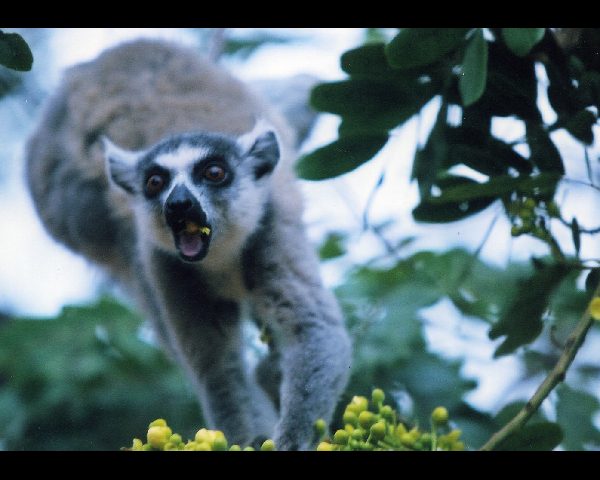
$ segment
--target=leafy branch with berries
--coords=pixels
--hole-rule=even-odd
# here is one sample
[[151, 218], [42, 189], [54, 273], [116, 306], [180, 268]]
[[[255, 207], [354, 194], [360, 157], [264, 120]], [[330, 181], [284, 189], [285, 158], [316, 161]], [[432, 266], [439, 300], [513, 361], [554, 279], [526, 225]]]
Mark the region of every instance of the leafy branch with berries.
[[[381, 38], [342, 54], [341, 67], [349, 78], [319, 85], [312, 91], [312, 104], [317, 110], [339, 115], [338, 139], [304, 156], [298, 166], [299, 175], [308, 180], [324, 180], [352, 172], [389, 147], [398, 129], [436, 100], [440, 106], [427, 140], [416, 148], [412, 164], [412, 179], [418, 186], [420, 200], [411, 215], [419, 223], [451, 223], [501, 207], [510, 224], [512, 237], [529, 236], [547, 245], [548, 257], [531, 257], [533, 272], [519, 280], [520, 289], [498, 315], [490, 315], [489, 339], [502, 339], [495, 352], [495, 358], [518, 353], [539, 338], [553, 313], [551, 307], [557, 293], [574, 275], [585, 275], [587, 292], [581, 319], [571, 331], [540, 387], [511, 420], [481, 446], [485, 451], [501, 447], [501, 443], [527, 433], [526, 423], [564, 377], [593, 323], [595, 302], [599, 302], [599, 260], [581, 258], [582, 237], [599, 233], [597, 226], [582, 226], [575, 215], [565, 219], [561, 211], [567, 189], [577, 184], [598, 192], [596, 164], [590, 159], [596, 136], [600, 101], [600, 31], [596, 29], [496, 28], [404, 28], [389, 40]], [[581, 145], [580, 154], [564, 155], [556, 141], [558, 133]], [[498, 119], [512, 119], [515, 131], [524, 133], [510, 139], [498, 134]], [[583, 164], [588, 178], [578, 179], [568, 175], [578, 161]], [[570, 230], [572, 246], [563, 245], [556, 231], [565, 226]], [[386, 178], [385, 169], [374, 189], [380, 188]], [[376, 231], [392, 254], [389, 241]], [[468, 266], [459, 280], [469, 275]]]
[[[437, 406], [430, 415], [430, 430], [424, 430], [399, 419], [398, 412], [389, 405], [384, 404], [385, 394], [380, 388], [372, 390], [371, 401], [363, 396], [354, 396], [345, 409], [343, 416], [344, 427], [330, 434], [326, 423], [322, 418], [316, 421], [314, 427], [317, 444], [315, 450], [320, 451], [460, 451], [465, 449], [464, 443], [460, 440], [461, 431], [450, 426], [448, 409]], [[134, 438], [131, 447], [121, 449], [128, 451], [256, 451], [255, 447], [249, 445], [243, 446], [235, 444], [229, 446], [222, 431], [202, 428], [196, 432], [194, 439], [183, 442], [181, 435], [173, 432], [164, 419], [157, 419], [149, 424], [145, 444], [140, 438]], [[277, 447], [272, 439], [267, 439], [258, 447], [259, 451], [275, 451]]]

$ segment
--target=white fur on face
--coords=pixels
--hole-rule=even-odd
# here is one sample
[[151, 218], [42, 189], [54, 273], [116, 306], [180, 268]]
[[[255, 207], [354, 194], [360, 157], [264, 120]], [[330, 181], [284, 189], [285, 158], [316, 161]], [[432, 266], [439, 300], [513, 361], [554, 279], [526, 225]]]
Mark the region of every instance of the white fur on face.
[[199, 159], [209, 154], [211, 150], [200, 147], [193, 147], [183, 144], [178, 149], [173, 152], [160, 154], [154, 159], [155, 163], [165, 168], [179, 171], [187, 168], [193, 164]]

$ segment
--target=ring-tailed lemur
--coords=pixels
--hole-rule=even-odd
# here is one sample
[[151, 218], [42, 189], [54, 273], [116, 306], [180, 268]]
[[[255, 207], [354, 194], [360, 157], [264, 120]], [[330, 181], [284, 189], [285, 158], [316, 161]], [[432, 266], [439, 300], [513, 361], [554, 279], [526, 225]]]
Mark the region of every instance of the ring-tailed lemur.
[[[139, 40], [106, 51], [95, 60], [69, 69], [57, 94], [51, 100], [28, 145], [28, 182], [39, 216], [54, 238], [100, 265], [131, 291], [165, 343], [194, 381], [209, 426], [223, 430], [231, 442], [245, 444], [266, 437], [274, 438], [278, 449], [305, 449], [310, 445], [315, 419], [329, 419], [346, 383], [350, 366], [350, 343], [338, 305], [332, 294], [321, 285], [316, 257], [303, 229], [301, 200], [292, 170], [293, 138], [287, 125], [243, 84], [187, 49], [161, 41]], [[243, 305], [249, 305], [254, 318], [271, 332], [270, 353], [251, 374], [243, 359], [240, 312]]]

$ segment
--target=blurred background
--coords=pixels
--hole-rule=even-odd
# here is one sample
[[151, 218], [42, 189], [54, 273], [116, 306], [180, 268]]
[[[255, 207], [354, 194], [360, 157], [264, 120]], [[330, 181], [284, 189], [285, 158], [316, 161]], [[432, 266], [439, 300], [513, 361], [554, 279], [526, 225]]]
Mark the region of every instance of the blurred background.
[[[60, 81], [64, 68], [93, 58], [106, 48], [140, 36], [173, 39], [212, 55], [233, 74], [268, 94], [285, 110], [285, 97], [294, 95], [294, 81], [310, 76], [323, 83], [343, 79], [348, 75], [340, 68], [340, 55], [367, 42], [390, 41], [397, 29], [3, 29], [20, 33], [33, 50], [33, 71], [21, 74], [0, 67], [0, 344], [0, 449], [53, 449], [116, 450], [143, 434], [150, 420], [165, 417], [176, 432], [191, 436], [202, 424], [201, 412], [182, 374], [156, 347], [151, 332], [125, 296], [92, 265], [51, 240], [39, 221], [24, 185], [24, 146], [44, 103]], [[523, 284], [518, 281], [531, 270], [530, 257], [548, 255], [546, 244], [525, 236], [511, 237], [511, 225], [498, 202], [464, 220], [441, 224], [415, 222], [412, 212], [419, 201], [419, 188], [411, 178], [415, 151], [426, 142], [440, 108], [441, 100], [434, 96], [420, 112], [391, 133], [390, 140], [374, 159], [345, 175], [322, 181], [301, 181], [306, 203], [305, 219], [311, 241], [322, 257], [322, 276], [342, 301], [355, 344], [354, 374], [343, 401], [381, 386], [404, 416], [424, 423], [434, 406], [447, 405], [469, 448], [479, 447], [532, 392], [561, 352], [558, 345], [585, 307], [584, 278], [575, 274], [557, 292], [552, 317], [539, 339], [514, 355], [493, 357], [500, 340], [489, 340], [490, 317], [497, 316]], [[600, 444], [598, 328], [593, 328], [565, 384], [545, 401], [539, 419], [559, 422], [563, 428], [562, 449], [598, 449]], [[575, 213], [580, 223], [591, 226], [598, 224], [599, 192], [573, 184], [561, 184], [556, 194], [565, 217]], [[337, 139], [338, 115], [290, 110], [289, 115], [306, 115], [311, 128], [299, 149], [303, 155]], [[572, 158], [566, 168], [570, 179], [587, 179], [582, 147], [564, 131], [555, 131], [552, 137], [564, 158]], [[508, 141], [524, 136], [523, 123], [511, 118], [496, 118], [492, 127], [495, 135]], [[539, 109], [550, 124], [556, 116], [544, 94], [545, 71], [537, 69]], [[600, 246], [593, 236], [584, 236], [580, 248], [582, 258], [600, 259]], [[568, 254], [573, 252], [570, 227], [556, 224], [553, 233]], [[263, 351], [254, 329], [247, 327], [250, 362]], [[459, 297], [472, 306], [476, 298], [491, 314], [483, 315], [460, 304]], [[600, 151], [596, 143], [586, 150], [596, 168]]]

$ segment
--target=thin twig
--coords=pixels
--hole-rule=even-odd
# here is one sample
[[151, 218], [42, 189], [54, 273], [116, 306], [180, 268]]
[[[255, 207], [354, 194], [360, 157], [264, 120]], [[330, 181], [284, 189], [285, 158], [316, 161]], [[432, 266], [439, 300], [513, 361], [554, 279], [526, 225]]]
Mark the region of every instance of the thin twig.
[[[576, 326], [567, 340], [563, 351], [554, 367], [523, 408], [518, 412], [516, 416], [490, 438], [480, 449], [482, 451], [492, 451], [507, 438], [522, 428], [531, 417], [535, 413], [542, 403], [556, 386], [565, 379], [566, 373], [579, 349], [585, 339], [586, 335], [594, 320], [591, 315], [590, 310], [588, 305], [579, 322]], [[592, 298], [600, 295], [600, 283], [596, 289]]]
[[594, 188], [595, 186], [593, 179], [593, 176], [591, 164], [587, 147], [584, 147], [584, 151], [586, 164], [587, 173], [590, 183]]

